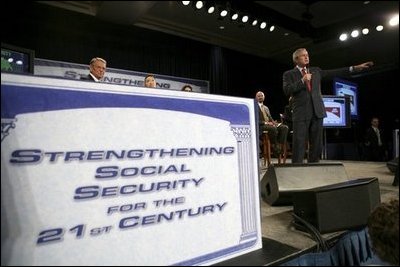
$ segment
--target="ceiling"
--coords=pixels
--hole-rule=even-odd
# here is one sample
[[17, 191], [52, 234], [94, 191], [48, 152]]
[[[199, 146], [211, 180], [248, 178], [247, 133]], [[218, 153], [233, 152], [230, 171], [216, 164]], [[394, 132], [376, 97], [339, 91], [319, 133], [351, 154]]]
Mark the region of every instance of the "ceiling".
[[[204, 8], [196, 11], [192, 5], [185, 6], [179, 1], [38, 1], [40, 2], [98, 17], [103, 20], [126, 25], [132, 25], [175, 35], [270, 59], [283, 64], [290, 64], [292, 51], [300, 47], [306, 47], [310, 54], [313, 64], [320, 65], [324, 67], [334, 67], [343, 64], [354, 64], [369, 60], [375, 61], [377, 70], [384, 70], [398, 68], [398, 26], [390, 28], [387, 25], [388, 18], [394, 14], [398, 14], [399, 6], [399, 1], [243, 1], [213, 1], [221, 6], [227, 5], [234, 9], [266, 21], [275, 25], [275, 31], [269, 32], [268, 27], [263, 30], [256, 26], [231, 21], [229, 15], [223, 19], [219, 19], [217, 12], [208, 15]], [[346, 42], [341, 42], [337, 39], [342, 31], [350, 32], [354, 28], [369, 27], [370, 32], [367, 36], [362, 35], [358, 38], [351, 38]], [[380, 23], [386, 28], [381, 32], [377, 32], [374, 27]]]

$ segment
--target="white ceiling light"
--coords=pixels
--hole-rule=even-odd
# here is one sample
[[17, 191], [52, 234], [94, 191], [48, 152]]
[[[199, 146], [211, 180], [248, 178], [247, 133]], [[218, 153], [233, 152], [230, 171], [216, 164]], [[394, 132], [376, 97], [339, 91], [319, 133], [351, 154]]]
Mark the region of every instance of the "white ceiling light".
[[197, 9], [201, 9], [202, 8], [204, 4], [203, 5], [203, 1], [197, 1], [195, 5]]
[[270, 25], [269, 31], [271, 32], [275, 30], [275, 26], [273, 24], [271, 27]]
[[399, 24], [399, 16], [398, 14], [396, 15], [389, 20], [389, 25], [391, 26], [395, 26]]
[[342, 33], [339, 38], [340, 41], [344, 41], [347, 40], [348, 36], [346, 33]]
[[351, 32], [351, 36], [354, 38], [358, 37], [359, 35], [359, 31], [358, 30], [354, 30]]
[[227, 10], [223, 9], [220, 13], [221, 18], [222, 17], [224, 17], [228, 14]]

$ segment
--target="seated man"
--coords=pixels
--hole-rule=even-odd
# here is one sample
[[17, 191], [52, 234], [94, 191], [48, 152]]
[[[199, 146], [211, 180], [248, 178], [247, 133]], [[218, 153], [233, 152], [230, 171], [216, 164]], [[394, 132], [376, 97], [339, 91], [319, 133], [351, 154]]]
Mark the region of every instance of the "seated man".
[[81, 76], [80, 80], [87, 80], [91, 81], [98, 82], [102, 81], [106, 71], [106, 66], [107, 62], [103, 58], [97, 57], [93, 58], [92, 58], [89, 65], [90, 73], [86, 76]]
[[263, 92], [259, 91], [256, 95], [256, 99], [258, 103], [259, 107], [259, 118], [260, 136], [263, 131], [268, 131], [268, 135], [274, 152], [277, 157], [281, 152], [280, 146], [286, 143], [288, 131], [288, 126], [281, 123], [277, 123], [272, 117], [270, 113], [269, 108], [263, 104], [264, 100], [265, 100], [265, 96]]

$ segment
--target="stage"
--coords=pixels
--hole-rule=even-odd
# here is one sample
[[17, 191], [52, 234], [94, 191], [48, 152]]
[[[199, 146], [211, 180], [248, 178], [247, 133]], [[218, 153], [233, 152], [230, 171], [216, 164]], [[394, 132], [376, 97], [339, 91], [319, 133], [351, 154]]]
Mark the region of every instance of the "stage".
[[[233, 266], [244, 265], [279, 265], [284, 263], [303, 254], [317, 251], [317, 243], [311, 238], [309, 234], [295, 229], [292, 225], [293, 217], [292, 218], [293, 206], [271, 206], [265, 202], [260, 197], [261, 205], [261, 216], [263, 243], [263, 249], [223, 262], [217, 265], [229, 265]], [[392, 198], [399, 198], [399, 186], [392, 186], [395, 173], [391, 173], [387, 167], [385, 162], [347, 161], [339, 161], [343, 164], [349, 179], [373, 177], [378, 178], [380, 192], [381, 202], [385, 202]], [[341, 231], [321, 235], [329, 243], [333, 244], [343, 236], [349, 233], [349, 231]], [[260, 168], [260, 181], [268, 168]], [[320, 163], [338, 163], [338, 161], [333, 161], [325, 160]], [[277, 165], [277, 159], [273, 159], [272, 163]], [[291, 163], [289, 158], [287, 163]]]

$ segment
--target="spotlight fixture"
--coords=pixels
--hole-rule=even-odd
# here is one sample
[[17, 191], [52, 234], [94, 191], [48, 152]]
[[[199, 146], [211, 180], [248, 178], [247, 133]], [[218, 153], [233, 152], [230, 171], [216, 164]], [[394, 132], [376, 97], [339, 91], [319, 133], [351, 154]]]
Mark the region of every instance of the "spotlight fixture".
[[382, 25], [378, 25], [376, 28], [377, 31], [382, 31], [383, 30], [383, 26]]
[[260, 25], [260, 29], [265, 29], [267, 25], [267, 23], [266, 22], [262, 22]]
[[275, 30], [275, 26], [273, 25], [271, 25], [269, 29], [270, 33], [271, 32]]
[[190, 1], [182, 1], [182, 4], [186, 6], [188, 6], [190, 3]]
[[355, 38], [359, 36], [359, 31], [357, 30], [353, 30], [351, 33], [351, 37]]
[[394, 16], [389, 20], [389, 25], [391, 26], [395, 26], [399, 24], [399, 16], [398, 14]]
[[204, 5], [203, 1], [196, 1], [195, 5], [197, 9], [201, 9]]
[[223, 17], [227, 16], [228, 12], [226, 9], [222, 9], [220, 12], [220, 16]]
[[252, 26], [256, 26], [258, 24], [258, 20], [256, 19], [254, 19], [251, 24]]
[[243, 15], [242, 20], [243, 23], [246, 23], [248, 21], [249, 17], [247, 15]]
[[345, 33], [342, 33], [339, 38], [340, 41], [346, 41], [348, 37], [349, 36]]
[[239, 16], [238, 13], [234, 12], [231, 17], [232, 20], [237, 20]]
[[211, 14], [215, 12], [216, 8], [215, 2], [213, 1], [204, 1], [205, 10], [206, 10], [208, 14]]
[[363, 30], [362, 28], [362, 33], [363, 35], [367, 35], [369, 33], [369, 29], [368, 28], [364, 28]]

